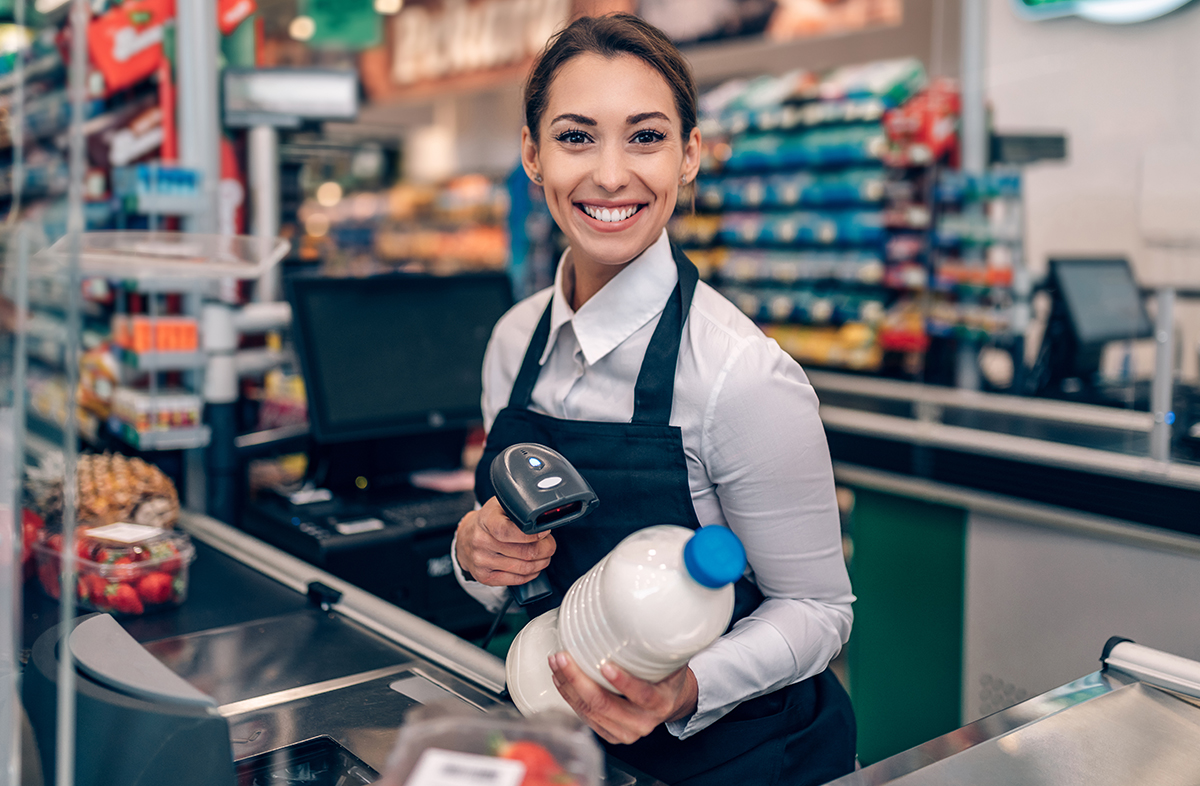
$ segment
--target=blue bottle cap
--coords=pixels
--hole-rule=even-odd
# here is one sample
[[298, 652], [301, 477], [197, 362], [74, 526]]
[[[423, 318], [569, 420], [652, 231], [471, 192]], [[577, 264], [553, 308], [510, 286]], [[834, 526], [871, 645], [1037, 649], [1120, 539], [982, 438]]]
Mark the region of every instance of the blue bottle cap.
[[684, 546], [684, 563], [691, 577], [703, 586], [716, 589], [736, 581], [742, 576], [746, 565], [745, 549], [736, 535], [726, 527], [717, 525], [701, 527]]

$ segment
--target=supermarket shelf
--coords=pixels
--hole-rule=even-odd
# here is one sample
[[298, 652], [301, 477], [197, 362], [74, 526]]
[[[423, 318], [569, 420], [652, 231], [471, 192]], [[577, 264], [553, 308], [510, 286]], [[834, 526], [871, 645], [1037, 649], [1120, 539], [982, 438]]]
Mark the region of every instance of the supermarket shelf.
[[189, 216], [205, 211], [205, 206], [203, 200], [197, 196], [138, 194], [124, 197], [125, 208], [127, 212], [149, 215]]
[[203, 351], [187, 352], [147, 352], [139, 353], [123, 348], [118, 348], [119, 360], [127, 367], [141, 371], [161, 371], [192, 370], [205, 367], [207, 360], [207, 356]]
[[171, 429], [158, 431], [140, 432], [128, 425], [111, 417], [108, 422], [109, 428], [115, 436], [138, 450], [179, 450], [206, 447], [211, 437], [211, 429], [207, 426], [200, 426], [193, 428]]

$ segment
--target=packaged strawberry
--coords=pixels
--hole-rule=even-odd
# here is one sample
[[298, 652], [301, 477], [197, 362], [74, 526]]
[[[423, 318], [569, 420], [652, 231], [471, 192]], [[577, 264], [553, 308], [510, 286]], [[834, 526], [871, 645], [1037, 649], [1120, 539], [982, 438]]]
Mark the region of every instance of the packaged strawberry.
[[443, 786], [448, 783], [468, 783], [463, 773], [471, 773], [473, 783], [504, 784], [508, 786], [600, 786], [603, 769], [603, 754], [592, 732], [576, 716], [552, 710], [530, 718], [503, 711], [480, 715], [452, 701], [447, 703], [436, 702], [413, 708], [406, 715], [378, 786]]
[[[186, 533], [138, 524], [116, 523], [77, 530], [75, 542], [76, 566], [76, 599], [80, 607], [119, 615], [134, 616], [162, 609], [177, 607], [186, 599], [190, 565], [195, 556], [195, 551]], [[36, 574], [43, 589], [51, 598], [61, 598], [61, 558], [64, 537], [58, 532], [45, 532], [34, 547], [37, 565]]]

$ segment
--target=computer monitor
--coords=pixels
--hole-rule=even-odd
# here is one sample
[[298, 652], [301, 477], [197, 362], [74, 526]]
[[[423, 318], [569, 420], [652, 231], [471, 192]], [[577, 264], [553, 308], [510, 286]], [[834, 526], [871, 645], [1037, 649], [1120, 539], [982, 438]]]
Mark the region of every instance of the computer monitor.
[[1089, 346], [1102, 345], [1108, 342], [1150, 337], [1152, 330], [1139, 290], [1134, 280], [1127, 259], [1054, 259], [1050, 262], [1052, 278], [1066, 305], [1076, 339], [1080, 344]]
[[1046, 287], [1052, 298], [1050, 315], [1033, 377], [1040, 393], [1062, 393], [1065, 381], [1077, 380], [1072, 384], [1085, 393], [1096, 384], [1103, 348], [1110, 342], [1141, 339], [1152, 336], [1153, 329], [1127, 260], [1122, 258], [1051, 258]]
[[[307, 390], [311, 434], [319, 447], [405, 438], [409, 448], [388, 447], [384, 452], [420, 450], [418, 438], [458, 433], [480, 420], [481, 364], [494, 323], [512, 304], [511, 284], [504, 272], [444, 276], [399, 273], [357, 278], [295, 276], [286, 283], [293, 314], [293, 331]], [[367, 456], [369, 452], [355, 449], [340, 456]], [[420, 469], [421, 457], [412, 457], [410, 469]], [[440, 462], [429, 456], [431, 467]]]

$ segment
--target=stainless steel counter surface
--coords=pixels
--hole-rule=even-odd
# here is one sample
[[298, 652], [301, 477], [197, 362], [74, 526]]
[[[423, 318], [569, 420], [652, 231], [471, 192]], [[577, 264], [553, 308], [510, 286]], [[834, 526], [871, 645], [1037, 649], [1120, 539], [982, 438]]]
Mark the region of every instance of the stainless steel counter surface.
[[[330, 737], [376, 771], [382, 771], [408, 709], [437, 701], [450, 701], [479, 714], [514, 710], [504, 693], [503, 662], [469, 643], [255, 539], [201, 515], [186, 514], [181, 524], [195, 539], [303, 594], [314, 580], [342, 592], [341, 597], [323, 608], [312, 606], [260, 619], [148, 641], [143, 645], [173, 671], [217, 700], [220, 714], [229, 720], [235, 761], [322, 736]], [[606, 786], [655, 786], [658, 782], [609, 759]]]
[[1110, 670], [1093, 674], [1026, 701], [832, 782], [840, 786], [968, 784], [987, 786], [1114, 786], [1200, 783], [1200, 701], [1144, 683]]

